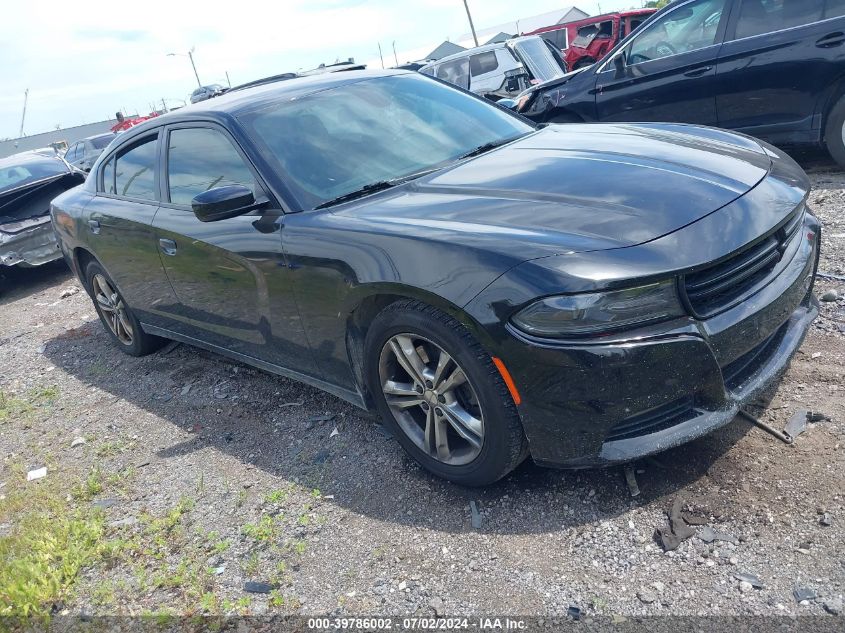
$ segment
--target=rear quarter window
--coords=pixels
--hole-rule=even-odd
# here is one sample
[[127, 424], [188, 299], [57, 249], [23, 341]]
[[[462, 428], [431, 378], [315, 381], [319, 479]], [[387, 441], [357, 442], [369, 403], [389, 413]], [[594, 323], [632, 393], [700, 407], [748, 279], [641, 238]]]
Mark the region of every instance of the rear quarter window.
[[470, 72], [473, 77], [492, 72], [498, 69], [499, 66], [495, 51], [490, 51], [483, 53], [474, 55], [470, 57]]

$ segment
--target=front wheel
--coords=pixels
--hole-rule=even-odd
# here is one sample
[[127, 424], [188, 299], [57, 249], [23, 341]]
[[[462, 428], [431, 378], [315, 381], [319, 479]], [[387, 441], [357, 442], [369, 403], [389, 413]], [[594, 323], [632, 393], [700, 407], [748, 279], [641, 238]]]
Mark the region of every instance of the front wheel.
[[116, 285], [97, 261], [90, 261], [85, 270], [85, 278], [97, 312], [106, 330], [122, 351], [133, 356], [143, 356], [155, 351], [164, 345], [166, 340], [146, 333], [126, 302], [120, 294]]
[[840, 166], [845, 167], [845, 96], [843, 96], [835, 105], [830, 112], [825, 129], [825, 143], [831, 156]]
[[491, 358], [462, 324], [435, 308], [415, 301], [400, 301], [387, 308], [372, 322], [365, 345], [367, 382], [381, 416], [392, 429], [405, 450], [421, 465], [436, 475], [462, 485], [481, 486], [495, 482], [513, 470], [527, 455], [527, 445], [512, 397]]

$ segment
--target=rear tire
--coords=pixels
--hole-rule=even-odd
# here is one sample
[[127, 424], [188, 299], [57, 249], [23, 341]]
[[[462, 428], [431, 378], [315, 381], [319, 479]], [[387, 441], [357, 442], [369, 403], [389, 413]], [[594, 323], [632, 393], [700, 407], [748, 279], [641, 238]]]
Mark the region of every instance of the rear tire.
[[841, 167], [845, 168], [845, 96], [838, 101], [830, 111], [825, 129], [825, 143], [829, 152], [832, 157]]
[[129, 355], [138, 357], [147, 355], [159, 349], [166, 343], [165, 339], [145, 333], [139, 322], [110, 277], [98, 262], [90, 261], [85, 268], [86, 285], [98, 314], [104, 327], [121, 351]]
[[509, 391], [490, 356], [460, 322], [433, 307], [413, 300], [403, 300], [387, 306], [371, 323], [364, 346], [365, 378], [380, 415], [403, 447], [418, 463], [435, 475], [461, 485], [484, 486], [499, 480], [519, 465], [528, 455], [528, 448], [517, 410]]

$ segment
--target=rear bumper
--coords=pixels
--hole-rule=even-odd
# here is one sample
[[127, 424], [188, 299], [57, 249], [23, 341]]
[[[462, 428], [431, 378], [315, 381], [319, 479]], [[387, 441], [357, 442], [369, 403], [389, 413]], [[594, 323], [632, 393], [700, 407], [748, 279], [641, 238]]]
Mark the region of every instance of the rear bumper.
[[519, 409], [534, 461], [544, 465], [574, 468], [605, 466], [630, 461], [683, 444], [718, 429], [733, 420], [741, 406], [754, 400], [780, 377], [801, 344], [811, 323], [819, 313], [811, 291], [818, 257], [819, 225], [808, 213], [804, 228], [816, 238], [803, 237], [799, 250], [771, 284], [735, 307], [708, 320], [683, 319], [637, 333], [636, 338], [593, 344], [573, 344], [529, 339], [510, 327], [511, 340], [501, 350], [523, 398]]
[[56, 260], [62, 257], [49, 216], [45, 216], [36, 220], [31, 220], [0, 226], [0, 265], [11, 266], [17, 265], [30, 266], [36, 266]]

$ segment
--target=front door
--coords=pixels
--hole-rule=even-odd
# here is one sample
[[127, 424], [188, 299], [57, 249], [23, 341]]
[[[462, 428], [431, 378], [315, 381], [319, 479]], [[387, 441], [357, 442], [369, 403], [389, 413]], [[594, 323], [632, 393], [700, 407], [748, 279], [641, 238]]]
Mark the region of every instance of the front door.
[[303, 373], [316, 375], [317, 371], [299, 319], [281, 246], [283, 215], [278, 206], [269, 203], [262, 210], [215, 222], [200, 222], [190, 209], [191, 201], [197, 194], [221, 186], [241, 184], [252, 188], [257, 200], [270, 198], [242, 153], [222, 129], [206, 125], [172, 126], [167, 132], [162, 206], [153, 221], [161, 260], [180, 304], [171, 328], [181, 334], [254, 358]]
[[845, 4], [842, 0], [738, 0], [739, 6], [733, 13], [727, 30], [728, 36], [720, 54], [717, 71], [717, 107], [719, 126], [777, 141], [816, 141], [821, 121], [814, 119], [818, 96], [842, 75], [845, 64]]
[[648, 26], [605, 63], [597, 74], [596, 95], [597, 118], [601, 121], [665, 121], [694, 123], [711, 125], [716, 123], [716, 103], [714, 87], [717, 60], [726, 22], [729, 0], [691, 0], [679, 5]]

